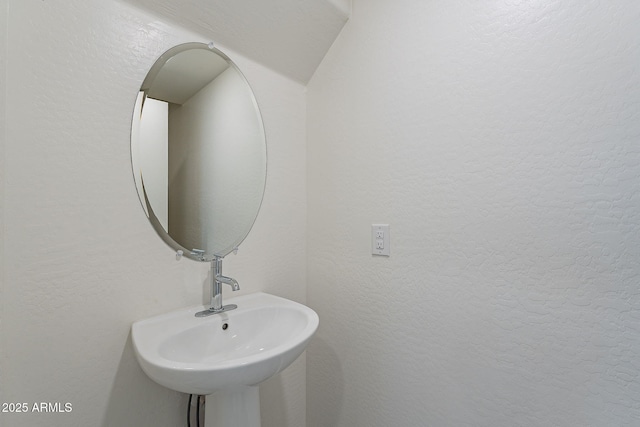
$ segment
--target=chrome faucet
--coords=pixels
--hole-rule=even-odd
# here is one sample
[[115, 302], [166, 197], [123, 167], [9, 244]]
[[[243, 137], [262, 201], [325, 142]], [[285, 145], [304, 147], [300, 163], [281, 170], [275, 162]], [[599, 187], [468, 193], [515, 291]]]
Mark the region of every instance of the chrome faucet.
[[234, 304], [224, 305], [222, 303], [222, 283], [231, 286], [232, 290], [236, 291], [240, 289], [239, 285], [235, 279], [222, 275], [222, 257], [215, 256], [211, 263], [211, 305], [209, 309], [196, 313], [196, 317], [203, 317], [232, 310], [238, 307]]

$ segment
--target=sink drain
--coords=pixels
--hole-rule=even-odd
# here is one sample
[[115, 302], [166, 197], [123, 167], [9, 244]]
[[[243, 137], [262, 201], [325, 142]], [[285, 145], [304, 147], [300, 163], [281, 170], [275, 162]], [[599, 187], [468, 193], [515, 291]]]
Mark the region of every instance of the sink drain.
[[223, 323], [222, 326], [222, 330], [227, 330], [229, 326], [228, 323]]

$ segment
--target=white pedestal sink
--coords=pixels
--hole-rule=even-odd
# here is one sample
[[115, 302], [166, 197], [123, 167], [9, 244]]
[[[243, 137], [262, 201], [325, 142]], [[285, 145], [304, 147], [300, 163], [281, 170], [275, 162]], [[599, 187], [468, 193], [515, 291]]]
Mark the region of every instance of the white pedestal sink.
[[301, 304], [265, 293], [256, 293], [230, 299], [226, 302], [237, 304], [238, 309], [205, 317], [195, 317], [195, 313], [207, 308], [202, 306], [191, 307], [136, 322], [132, 325], [132, 339], [137, 358], [143, 370], [151, 379], [168, 388], [190, 394], [207, 395], [205, 418], [206, 427], [231, 426], [260, 427], [258, 384], [288, 367], [303, 351], [319, 325], [317, 313]]

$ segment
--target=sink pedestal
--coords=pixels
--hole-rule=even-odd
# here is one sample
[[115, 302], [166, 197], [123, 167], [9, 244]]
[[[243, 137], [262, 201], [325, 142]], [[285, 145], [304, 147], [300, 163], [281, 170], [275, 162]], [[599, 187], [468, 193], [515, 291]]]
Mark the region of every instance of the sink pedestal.
[[205, 397], [205, 427], [228, 427], [232, 426], [253, 427], [261, 427], [260, 417], [259, 386], [241, 386], [241, 387], [220, 391]]

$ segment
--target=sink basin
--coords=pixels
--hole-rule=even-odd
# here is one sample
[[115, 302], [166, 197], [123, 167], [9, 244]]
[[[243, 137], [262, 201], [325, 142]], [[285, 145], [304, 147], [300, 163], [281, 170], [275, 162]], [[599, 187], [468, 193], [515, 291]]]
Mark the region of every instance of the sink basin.
[[133, 323], [132, 340], [137, 358], [144, 372], [154, 381], [168, 388], [189, 394], [208, 395], [223, 389], [230, 389], [240, 386], [254, 386], [286, 368], [301, 354], [317, 329], [319, 322], [317, 314], [311, 309], [301, 304], [279, 297], [264, 293], [256, 293], [226, 300], [225, 303], [237, 304], [237, 309], [205, 317], [195, 317], [195, 313], [208, 307], [198, 306], [184, 309]]

